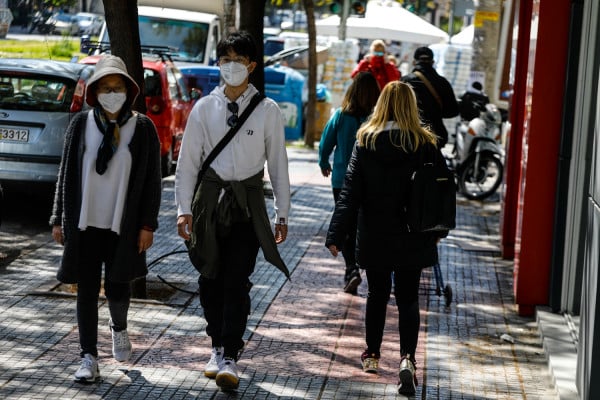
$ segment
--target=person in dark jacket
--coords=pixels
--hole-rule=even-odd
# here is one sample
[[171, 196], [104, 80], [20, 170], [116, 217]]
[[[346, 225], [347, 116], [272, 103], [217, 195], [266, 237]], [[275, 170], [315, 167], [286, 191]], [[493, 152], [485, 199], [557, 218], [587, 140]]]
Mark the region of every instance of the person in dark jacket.
[[411, 85], [416, 95], [421, 119], [424, 124], [429, 126], [438, 137], [438, 146], [441, 150], [448, 141], [448, 133], [443, 122], [443, 118], [451, 118], [458, 115], [459, 109], [455, 94], [449, 82], [437, 73], [433, 66], [434, 62], [432, 50], [427, 47], [419, 47], [414, 54], [414, 67], [412, 73], [402, 77], [402, 81]]
[[471, 86], [460, 98], [459, 107], [460, 115], [463, 120], [470, 121], [480, 116], [481, 113], [485, 111], [485, 106], [490, 103], [489, 97], [483, 92], [483, 88], [481, 83], [477, 81], [474, 81]]
[[[371, 113], [377, 101], [380, 91], [377, 81], [370, 72], [360, 72], [354, 78], [345, 95], [340, 108], [336, 110], [327, 123], [322, 134], [319, 147], [319, 164], [323, 176], [328, 178], [331, 174], [331, 179], [334, 201], [338, 200], [345, 174], [356, 139], [356, 131]], [[356, 294], [358, 287], [362, 281], [359, 269], [356, 264], [355, 256], [356, 228], [349, 230], [348, 236], [343, 248], [342, 252], [346, 267], [344, 279], [344, 289], [346, 293]], [[329, 159], [332, 152], [334, 153], [333, 164], [333, 171]]]
[[404, 394], [413, 394], [416, 388], [415, 367], [415, 354], [420, 326], [418, 292], [421, 273], [423, 268], [432, 266], [438, 262], [437, 241], [448, 233], [412, 233], [408, 231], [405, 207], [407, 203], [411, 175], [424, 155], [434, 155], [435, 162], [445, 166], [443, 156], [436, 146], [436, 137], [433, 132], [421, 126], [415, 94], [409, 85], [399, 81], [386, 85], [381, 94], [370, 119], [357, 132], [357, 143], [348, 166], [343, 187], [328, 229], [326, 244], [332, 255], [337, 256], [353, 219], [358, 215], [357, 246], [357, 261], [361, 269], [365, 269], [368, 285], [365, 321], [366, 343], [367, 347], [360, 357], [364, 372], [377, 372], [384, 329], [386, 310], [392, 286], [392, 272], [394, 283], [394, 292], [399, 315], [399, 326], [401, 355], [399, 393]]
[[100, 377], [97, 359], [98, 301], [101, 285], [102, 267], [104, 263], [104, 289], [110, 313], [109, 325], [113, 340], [112, 352], [116, 361], [128, 361], [132, 351], [127, 331], [127, 317], [131, 294], [130, 282], [147, 274], [146, 252], [153, 243], [153, 232], [157, 229], [161, 195], [160, 146], [156, 129], [150, 118], [130, 110], [140, 88], [128, 74], [124, 62], [116, 56], [107, 55], [100, 58], [86, 89], [86, 102], [93, 108], [76, 115], [67, 129], [50, 221], [54, 240], [65, 246], [57, 278], [64, 283], [77, 284], [77, 318], [81, 350], [81, 365], [75, 374], [75, 380], [81, 382], [94, 382]]

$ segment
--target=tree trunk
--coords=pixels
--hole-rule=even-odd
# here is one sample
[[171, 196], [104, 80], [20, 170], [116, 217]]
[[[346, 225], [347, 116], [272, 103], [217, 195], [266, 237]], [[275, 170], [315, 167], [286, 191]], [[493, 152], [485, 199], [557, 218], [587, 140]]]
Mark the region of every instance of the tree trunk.
[[495, 77], [498, 59], [499, 43], [499, 36], [501, 25], [501, 0], [480, 0], [476, 8], [475, 17], [475, 28], [473, 44], [473, 52], [471, 70], [485, 74], [484, 88], [491, 100], [499, 97], [496, 96]]
[[[106, 22], [110, 40], [111, 53], [122, 58], [126, 65], [129, 73], [138, 84], [144, 94], [144, 88], [143, 71], [137, 7], [137, 0], [103, 0]], [[132, 107], [141, 113], [146, 113], [146, 109], [144, 96], [140, 95]]]
[[305, 124], [304, 141], [306, 146], [310, 148], [314, 147], [316, 125], [316, 96], [317, 74], [316, 36], [316, 32], [314, 12], [314, 4], [313, 0], [303, 0], [305, 10], [307, 17], [307, 26], [309, 41], [309, 62], [308, 85], [308, 101], [304, 115], [306, 119]]
[[[137, 98], [133, 106], [133, 108], [141, 113], [146, 114], [146, 109], [145, 102], [143, 93], [145, 92], [144, 86], [142, 61], [137, 8], [137, 0], [103, 0], [106, 22], [110, 40], [111, 53], [122, 58], [127, 68], [128, 72], [138, 84], [141, 90], [141, 94]], [[131, 282], [132, 297], [139, 298], [147, 298], [146, 278], [144, 277]]]
[[264, 48], [263, 37], [264, 21], [263, 19], [266, 0], [239, 0], [239, 10], [240, 14], [239, 29], [247, 31], [253, 37], [256, 44], [257, 52], [257, 66], [250, 78], [251, 83], [262, 93], [264, 93], [264, 62], [263, 58]]

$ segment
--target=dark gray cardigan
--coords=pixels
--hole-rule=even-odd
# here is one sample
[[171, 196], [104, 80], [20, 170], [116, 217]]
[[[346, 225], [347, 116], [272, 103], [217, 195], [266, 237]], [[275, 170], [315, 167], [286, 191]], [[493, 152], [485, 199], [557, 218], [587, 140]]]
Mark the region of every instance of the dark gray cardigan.
[[[158, 216], [161, 197], [160, 144], [155, 126], [149, 118], [142, 114], [137, 114], [137, 121], [134, 134], [129, 145], [132, 161], [125, 205], [113, 268], [110, 272], [111, 279], [117, 282], [128, 282], [147, 274], [146, 253], [138, 253], [138, 234], [143, 225], [155, 230], [158, 226]], [[63, 283], [78, 283], [80, 258], [85, 256], [80, 253], [80, 231], [78, 227], [81, 205], [81, 175], [83, 156], [85, 148], [84, 135], [88, 111], [77, 114], [67, 129], [56, 189], [50, 225], [63, 225], [64, 251], [61, 264], [56, 278]]]

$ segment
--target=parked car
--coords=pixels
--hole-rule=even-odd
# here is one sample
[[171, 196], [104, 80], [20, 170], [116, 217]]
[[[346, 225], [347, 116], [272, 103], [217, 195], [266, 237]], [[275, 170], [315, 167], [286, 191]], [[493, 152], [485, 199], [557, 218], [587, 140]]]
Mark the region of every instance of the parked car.
[[76, 34], [81, 36], [82, 35], [98, 36], [100, 32], [104, 22], [104, 17], [101, 15], [92, 13], [80, 12], [75, 15], [75, 23], [77, 27], [77, 31]]
[[79, 29], [77, 24], [75, 15], [66, 13], [54, 13], [46, 22], [46, 24], [52, 26], [52, 33], [54, 34], [67, 35], [72, 36], [77, 35]]
[[48, 60], [24, 59], [0, 59], [0, 181], [31, 184], [46, 183], [54, 184], [57, 178], [66, 128], [75, 114], [85, 108], [84, 96], [86, 82], [93, 73], [93, 66]]
[[[178, 157], [180, 146], [188, 116], [193, 106], [193, 99], [180, 71], [168, 58], [154, 55], [145, 55], [143, 59], [145, 94], [145, 98], [148, 117], [153, 121], [157, 129], [161, 145], [161, 168], [163, 176], [172, 174]], [[82, 59], [79, 63], [95, 65], [101, 55], [93, 55]]]

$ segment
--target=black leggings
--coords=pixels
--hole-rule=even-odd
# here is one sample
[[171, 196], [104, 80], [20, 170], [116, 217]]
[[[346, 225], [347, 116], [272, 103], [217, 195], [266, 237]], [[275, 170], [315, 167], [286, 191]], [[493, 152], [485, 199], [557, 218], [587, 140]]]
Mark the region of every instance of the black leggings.
[[[413, 358], [416, 350], [420, 325], [420, 319], [418, 299], [418, 293], [421, 273], [421, 269], [394, 268], [393, 272], [394, 282], [394, 293], [399, 315], [398, 327], [399, 331], [401, 356], [410, 354]], [[367, 350], [371, 353], [379, 354], [381, 346], [385, 324], [387, 304], [390, 296], [392, 281], [392, 270], [385, 268], [367, 268], [366, 273], [368, 284], [368, 291], [366, 307], [365, 325]]]
[[[348, 233], [343, 244], [343, 248], [341, 249], [342, 255], [344, 259], [346, 267], [346, 271], [354, 270], [358, 270], [356, 263], [355, 253], [356, 251], [356, 242], [357, 220], [354, 216], [352, 220], [348, 225]], [[334, 201], [337, 202], [341, 191], [341, 189], [337, 188], [333, 188], [332, 191], [333, 191]]]
[[[98, 302], [101, 283], [103, 264], [111, 265], [118, 240], [118, 234], [107, 229], [100, 229], [89, 227], [81, 235], [81, 261], [79, 267], [79, 278], [77, 290], [77, 318], [80, 340], [81, 356], [87, 353], [97, 357], [98, 311]], [[127, 328], [127, 317], [131, 294], [130, 283], [111, 282], [110, 276], [105, 276], [104, 288], [113, 325], [116, 330], [122, 330]]]

